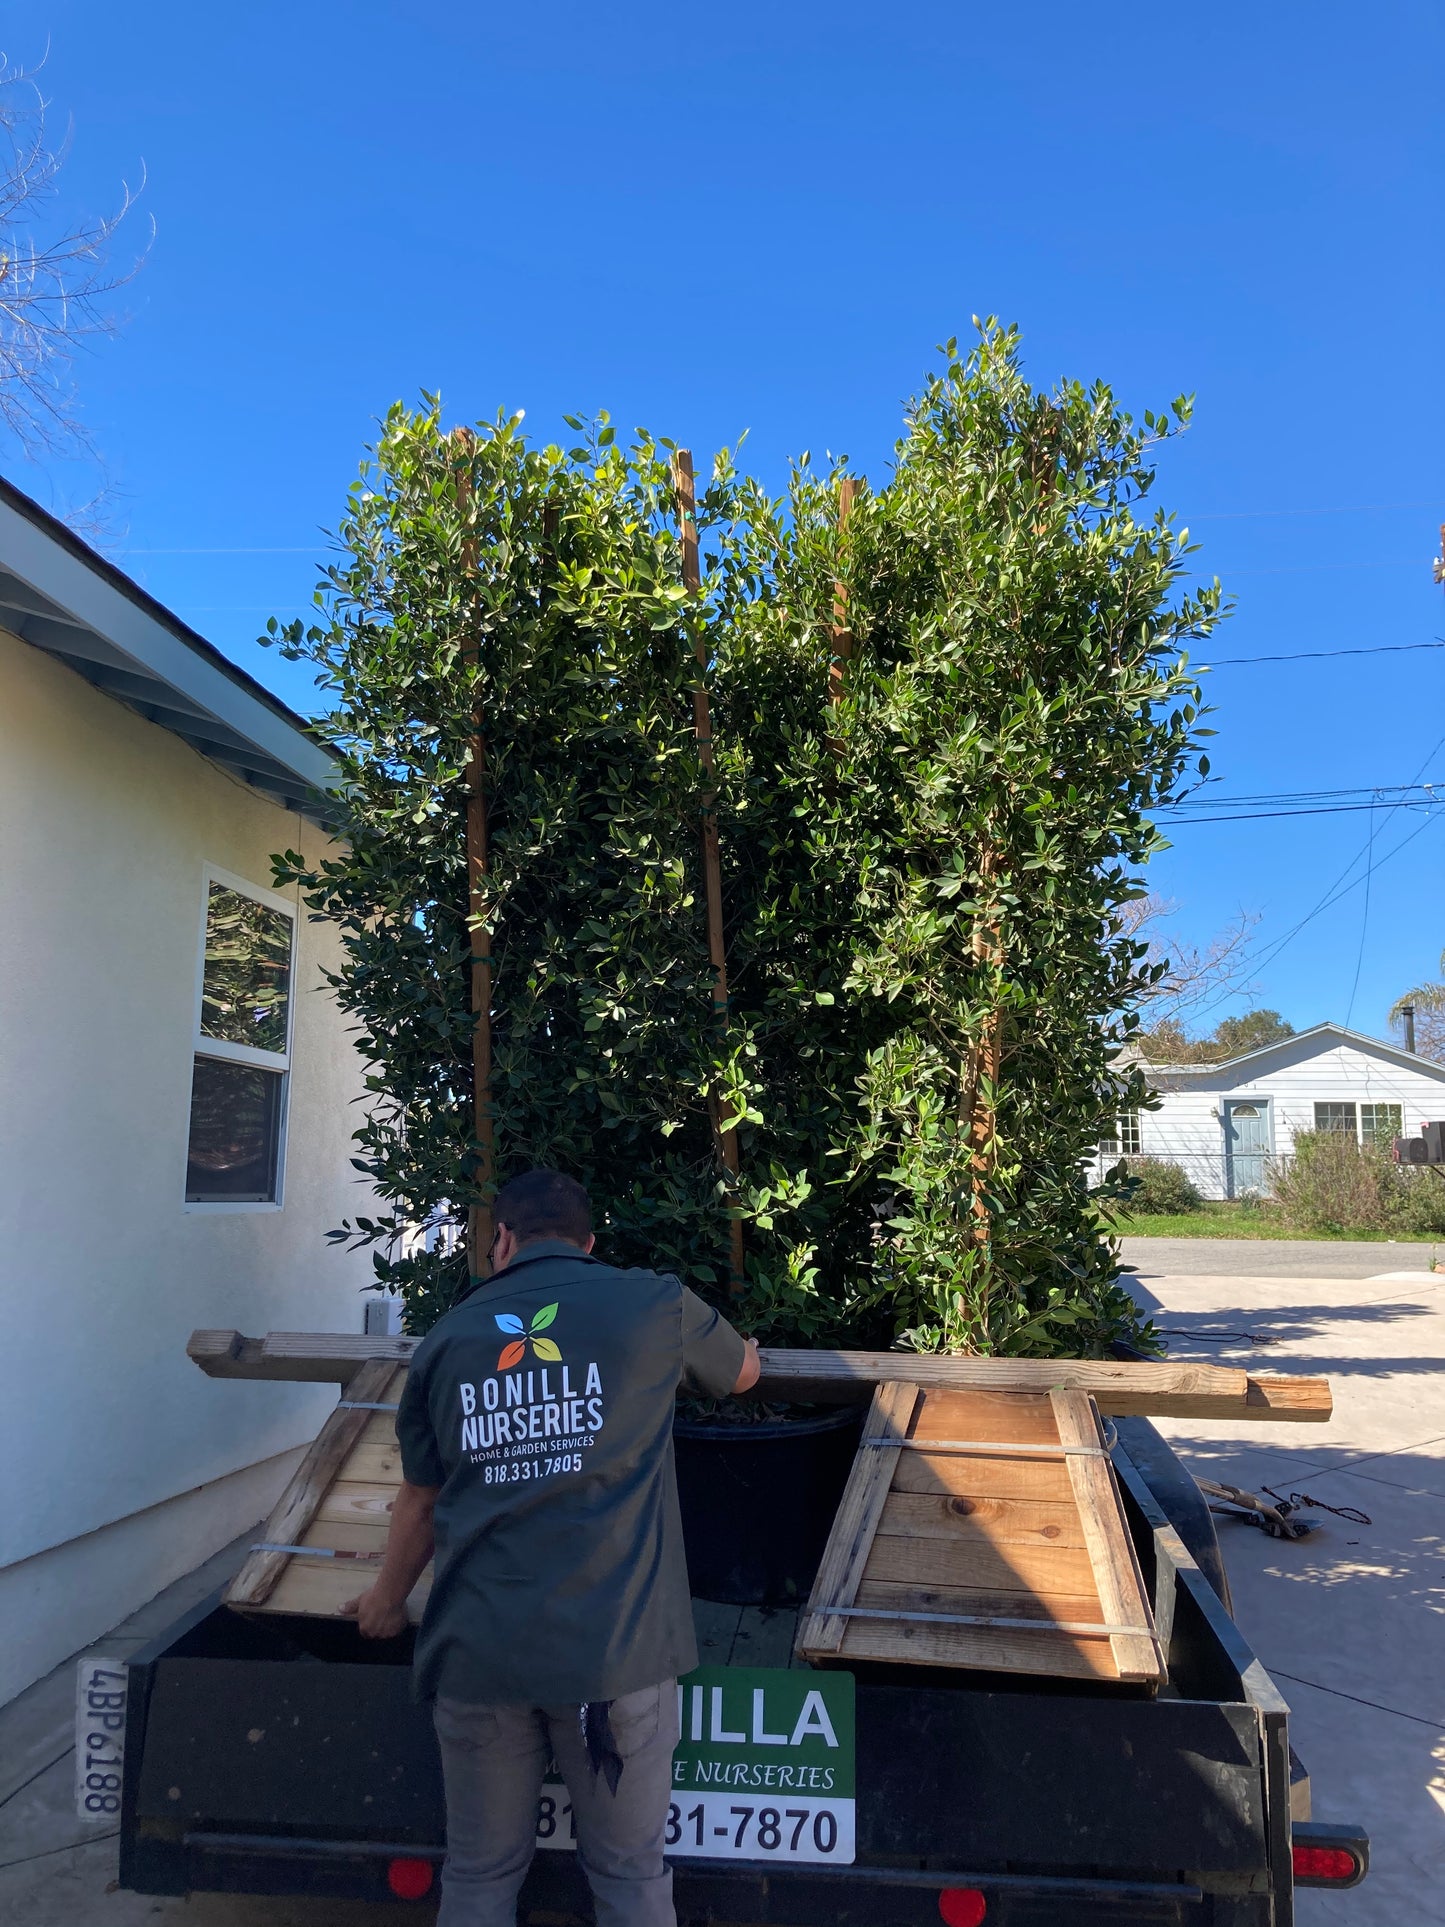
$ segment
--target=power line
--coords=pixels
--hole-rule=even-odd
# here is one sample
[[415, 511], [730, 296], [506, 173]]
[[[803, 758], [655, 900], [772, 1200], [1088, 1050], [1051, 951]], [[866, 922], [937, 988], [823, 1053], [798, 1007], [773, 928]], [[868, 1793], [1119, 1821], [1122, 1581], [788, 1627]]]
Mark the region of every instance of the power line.
[[1326, 659], [1351, 656], [1361, 656], [1440, 649], [1445, 648], [1445, 640], [1407, 645], [1388, 645], [1258, 656], [1245, 658], [1224, 658], [1192, 666], [1202, 670], [1250, 664]]
[[[1370, 838], [1339, 874], [1312, 909], [1278, 940], [1271, 944], [1251, 967], [1262, 971], [1275, 961], [1289, 943], [1318, 916], [1356, 888], [1365, 879], [1357, 878], [1349, 884], [1344, 881], [1364, 856], [1372, 853], [1377, 826], [1372, 821]], [[1428, 813], [1422, 821], [1384, 855], [1370, 863], [1371, 872], [1384, 866], [1428, 828], [1435, 816]], [[1415, 782], [1419, 781], [1445, 745], [1443, 734], [1419, 766]], [[1233, 994], [1232, 987], [1198, 1009], [1196, 1016], [1206, 1015]], [[1390, 805], [1379, 827], [1389, 820], [1397, 805]]]
[[[1362, 803], [1319, 805], [1288, 809], [1243, 812], [1235, 814], [1206, 816], [1187, 814], [1167, 818], [1172, 825], [1259, 821], [1279, 818], [1374, 811], [1380, 804], [1376, 801]], [[1390, 809], [1436, 808], [1445, 798], [1424, 798], [1420, 799], [1402, 799], [1391, 804]]]
[[[1373, 862], [1367, 862], [1364, 878], [1364, 897], [1360, 938], [1353, 981], [1345, 1019], [1345, 1029], [1350, 1027], [1361, 974], [1369, 923]], [[1373, 853], [1374, 833], [1373, 807], [1367, 849], [1372, 858]]]
[[1327, 507], [1308, 509], [1284, 509], [1206, 513], [1188, 519], [1195, 521], [1230, 519], [1257, 519], [1397, 511], [1434, 508], [1436, 503], [1422, 502]]
[[[1233, 795], [1186, 796], [1160, 808], [1175, 810], [1297, 803], [1331, 802], [1342, 800], [1381, 798], [1388, 794], [1399, 794], [1422, 789], [1432, 796], [1443, 787], [1437, 783], [1414, 782], [1403, 784], [1377, 784], [1321, 789], [1306, 792], [1252, 793]], [[1212, 788], [1213, 778], [1205, 788]]]

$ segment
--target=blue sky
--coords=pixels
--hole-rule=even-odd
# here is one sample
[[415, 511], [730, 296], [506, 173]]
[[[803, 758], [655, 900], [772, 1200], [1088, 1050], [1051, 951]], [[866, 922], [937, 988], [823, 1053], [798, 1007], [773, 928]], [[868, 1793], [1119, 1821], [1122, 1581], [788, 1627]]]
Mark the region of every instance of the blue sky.
[[[299, 613], [374, 420], [394, 398], [435, 387], [458, 419], [519, 407], [546, 439], [564, 412], [602, 409], [705, 451], [750, 429], [749, 461], [775, 487], [800, 449], [846, 451], [867, 474], [884, 475], [902, 409], [937, 343], [990, 311], [1021, 324], [1033, 378], [1104, 377], [1136, 412], [1192, 390], [1197, 424], [1163, 459], [1157, 498], [1183, 517], [1239, 607], [1212, 652], [1220, 657], [1424, 643], [1445, 635], [1445, 598], [1429, 577], [1444, 512], [1441, 207], [1445, 14], [1428, 0], [1179, 9], [796, 1], [702, 12], [649, 3], [547, 7], [254, 4], [244, 9], [50, 0], [6, 50], [23, 63], [50, 49], [42, 80], [57, 122], [75, 122], [63, 193], [71, 212], [101, 211], [144, 164], [156, 238], [121, 336], [79, 368], [85, 411], [116, 488], [111, 551], [144, 584], [299, 708], [312, 704], [307, 672], [254, 647], [267, 615]], [[1252, 994], [1301, 1026], [1328, 1017], [1380, 1031], [1397, 990], [1434, 971], [1445, 936], [1445, 834], [1429, 812], [1365, 813], [1181, 827], [1150, 881], [1177, 905], [1174, 934], [1201, 944], [1242, 912], [1256, 917]], [[1208, 679], [1221, 796], [1368, 787], [1445, 776], [1445, 650], [1222, 669]], [[15, 479], [55, 507], [85, 494], [85, 477], [8, 463]], [[1372, 846], [1372, 876], [1277, 946]]]

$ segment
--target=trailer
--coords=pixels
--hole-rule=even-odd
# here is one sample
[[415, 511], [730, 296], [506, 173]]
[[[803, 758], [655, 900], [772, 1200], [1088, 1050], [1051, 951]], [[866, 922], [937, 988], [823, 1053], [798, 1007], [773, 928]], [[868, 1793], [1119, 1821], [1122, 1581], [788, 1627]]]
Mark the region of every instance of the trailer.
[[[1097, 1922], [1179, 1922], [1185, 1927], [1292, 1927], [1296, 1887], [1358, 1885], [1369, 1867], [1363, 1831], [1309, 1820], [1309, 1782], [1290, 1752], [1287, 1705], [1233, 1622], [1211, 1519], [1191, 1480], [1147, 1419], [1121, 1417], [1111, 1451], [1129, 1530], [1168, 1666], [1160, 1689], [873, 1663], [821, 1670], [794, 1659], [796, 1613], [695, 1603], [703, 1668], [682, 1685], [683, 1729], [669, 1829], [679, 1920], [821, 1927], [1080, 1927]], [[410, 1697], [410, 1636], [370, 1647], [342, 1620], [241, 1614], [216, 1595], [131, 1659], [121, 1819], [121, 1886], [156, 1895], [208, 1891], [347, 1897], [415, 1906], [434, 1900], [446, 1841], [439, 1763], [428, 1712]], [[539, 1848], [518, 1911], [553, 1923], [590, 1918], [590, 1901], [570, 1844], [564, 1788], [545, 1789], [538, 1817]]]

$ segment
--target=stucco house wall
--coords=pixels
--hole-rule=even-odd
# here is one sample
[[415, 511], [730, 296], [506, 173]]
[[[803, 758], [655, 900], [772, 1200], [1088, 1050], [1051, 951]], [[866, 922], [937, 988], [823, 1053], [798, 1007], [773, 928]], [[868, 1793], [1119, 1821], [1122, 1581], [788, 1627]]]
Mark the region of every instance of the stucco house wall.
[[349, 1158], [362, 1070], [343, 1019], [321, 980], [336, 944], [330, 929], [297, 917], [288, 1124], [281, 1205], [187, 1207], [183, 1196], [207, 864], [269, 890], [271, 853], [289, 847], [315, 852], [325, 833], [219, 768], [166, 728], [144, 719], [41, 649], [0, 629], [0, 1247], [8, 1371], [0, 1427], [7, 1496], [0, 1515], [0, 1703], [262, 1516], [335, 1397], [322, 1387], [215, 1383], [188, 1362], [184, 1345], [193, 1327], [361, 1329], [368, 1260], [328, 1246], [323, 1234], [363, 1202]]

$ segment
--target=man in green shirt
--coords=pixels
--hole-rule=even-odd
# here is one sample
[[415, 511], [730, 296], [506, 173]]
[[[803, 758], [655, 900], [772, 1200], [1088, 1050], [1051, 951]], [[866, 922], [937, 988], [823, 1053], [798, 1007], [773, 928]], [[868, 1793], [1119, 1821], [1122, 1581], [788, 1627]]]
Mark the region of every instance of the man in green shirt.
[[594, 1257], [588, 1198], [576, 1181], [541, 1169], [514, 1179], [498, 1192], [492, 1278], [472, 1286], [416, 1349], [396, 1421], [404, 1474], [378, 1582], [354, 1604], [364, 1636], [391, 1637], [406, 1625], [406, 1599], [435, 1551], [434, 1581], [415, 1648], [417, 1691], [433, 1705], [447, 1796], [448, 1850], [438, 1927], [513, 1927], [517, 1895], [534, 1852], [539, 1793], [549, 1755], [565, 1777], [599, 1927], [674, 1927], [670, 1874], [662, 1855], [677, 1726], [675, 1677], [698, 1664], [670, 1439], [676, 1390], [683, 1380], [711, 1397], [748, 1389], [759, 1376], [757, 1349], [673, 1276], [611, 1267]]

